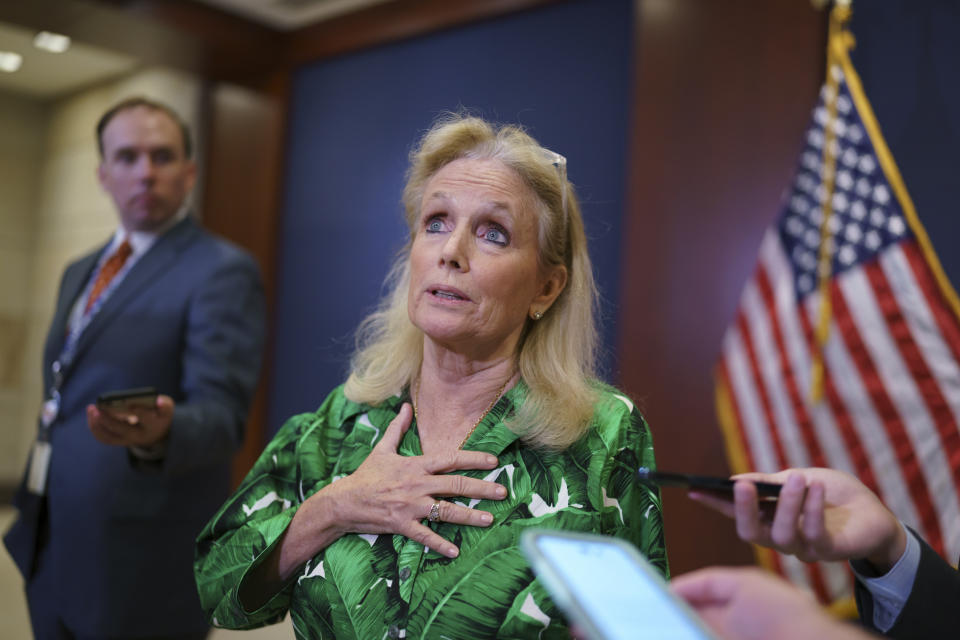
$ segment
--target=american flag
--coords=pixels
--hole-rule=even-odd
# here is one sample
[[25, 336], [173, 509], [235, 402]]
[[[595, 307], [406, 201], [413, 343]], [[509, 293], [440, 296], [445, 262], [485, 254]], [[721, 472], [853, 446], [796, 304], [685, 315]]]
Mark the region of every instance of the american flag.
[[[953, 562], [960, 554], [960, 306], [919, 220], [846, 52], [835, 58], [806, 135], [794, 181], [784, 198], [781, 214], [762, 239], [757, 267], [743, 290], [736, 317], [724, 336], [717, 372], [717, 399], [733, 470], [772, 472], [786, 467], [825, 466], [854, 473], [904, 521]], [[845, 565], [836, 562], [808, 566], [794, 558], [761, 550], [761, 561], [816, 592], [824, 602], [850, 595], [853, 582]], [[828, 332], [821, 340], [815, 335], [823, 312]], [[812, 371], [822, 362], [823, 380], [816, 381]], [[820, 308], [825, 295], [831, 304], [827, 313]], [[813, 400], [812, 389], [821, 391], [822, 399]]]

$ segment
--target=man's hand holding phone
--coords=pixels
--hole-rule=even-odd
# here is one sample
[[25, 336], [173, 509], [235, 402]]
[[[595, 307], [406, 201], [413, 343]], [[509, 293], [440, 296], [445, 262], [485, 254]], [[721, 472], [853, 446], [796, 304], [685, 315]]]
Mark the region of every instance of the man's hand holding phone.
[[[738, 536], [744, 540], [794, 555], [807, 562], [865, 559], [881, 574], [889, 570], [902, 554], [906, 545], [906, 534], [897, 519], [867, 487], [850, 474], [826, 468], [786, 469], [774, 474], [748, 473], [734, 476], [733, 501], [724, 500], [713, 495], [691, 492], [690, 497], [735, 519]], [[777, 483], [783, 485], [774, 511], [765, 510], [758, 499], [757, 482]]]
[[96, 439], [103, 444], [130, 447], [152, 447], [164, 441], [168, 434], [172, 420], [175, 403], [170, 396], [159, 394], [152, 388], [143, 388], [109, 392], [102, 394], [95, 404], [87, 405], [87, 415], [89, 428]]

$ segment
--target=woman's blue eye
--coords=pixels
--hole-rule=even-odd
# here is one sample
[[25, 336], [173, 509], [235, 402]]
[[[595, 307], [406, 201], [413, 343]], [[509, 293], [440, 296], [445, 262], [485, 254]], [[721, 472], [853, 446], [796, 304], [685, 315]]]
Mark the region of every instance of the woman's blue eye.
[[484, 238], [489, 241], [497, 244], [506, 245], [508, 240], [506, 234], [498, 228], [492, 227], [487, 230], [484, 234]]
[[443, 227], [442, 223], [437, 217], [428, 221], [426, 227], [426, 232], [438, 232], [442, 231]]

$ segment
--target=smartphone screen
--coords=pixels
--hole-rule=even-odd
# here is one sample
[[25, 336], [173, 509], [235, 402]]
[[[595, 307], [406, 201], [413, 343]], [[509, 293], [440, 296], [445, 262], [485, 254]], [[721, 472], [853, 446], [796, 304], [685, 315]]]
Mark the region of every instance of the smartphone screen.
[[564, 532], [532, 531], [524, 534], [523, 546], [535, 570], [559, 605], [572, 621], [597, 640], [633, 640], [645, 638], [664, 640], [711, 640], [715, 638], [684, 603], [668, 591], [666, 583], [634, 548], [622, 541], [608, 537]]

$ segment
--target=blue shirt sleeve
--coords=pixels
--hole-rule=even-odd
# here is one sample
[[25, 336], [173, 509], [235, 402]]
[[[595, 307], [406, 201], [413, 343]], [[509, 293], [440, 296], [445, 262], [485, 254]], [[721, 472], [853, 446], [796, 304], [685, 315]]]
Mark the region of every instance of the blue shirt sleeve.
[[907, 535], [906, 549], [895, 565], [884, 575], [877, 577], [868, 577], [859, 571], [855, 563], [851, 561], [851, 567], [857, 579], [870, 593], [874, 601], [873, 612], [873, 624], [880, 632], [887, 632], [898, 618], [912, 590], [920, 562], [921, 552], [920, 544], [913, 533], [901, 523]]

